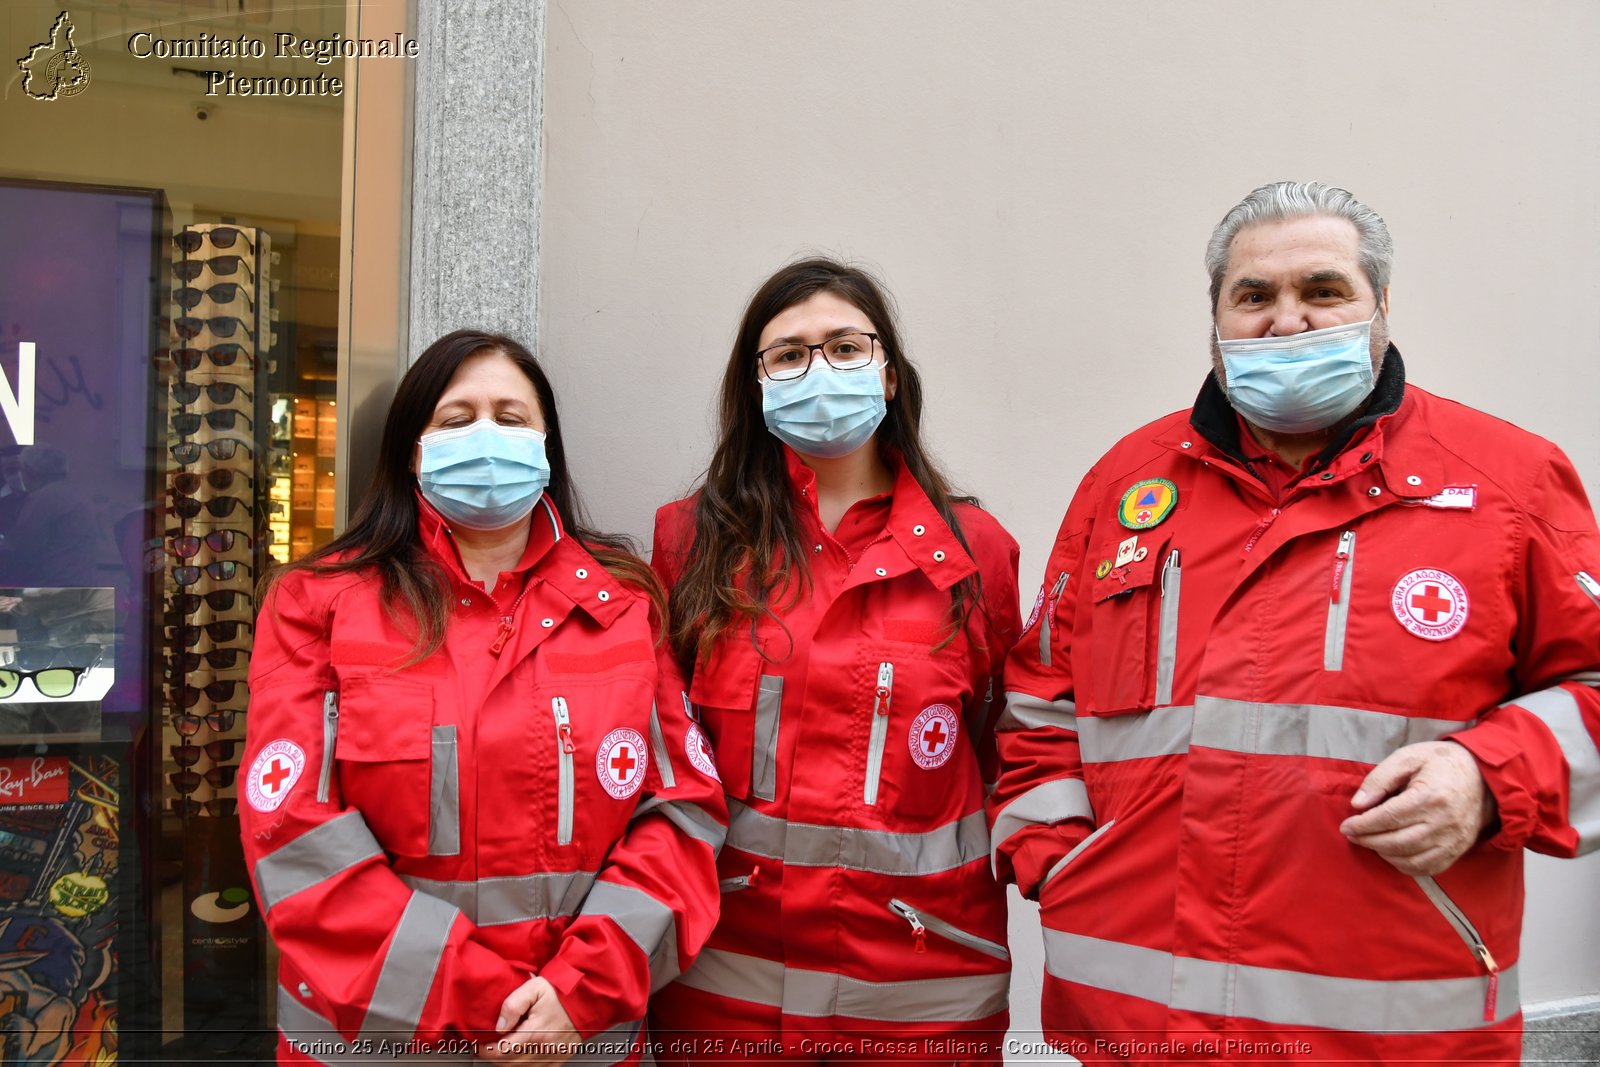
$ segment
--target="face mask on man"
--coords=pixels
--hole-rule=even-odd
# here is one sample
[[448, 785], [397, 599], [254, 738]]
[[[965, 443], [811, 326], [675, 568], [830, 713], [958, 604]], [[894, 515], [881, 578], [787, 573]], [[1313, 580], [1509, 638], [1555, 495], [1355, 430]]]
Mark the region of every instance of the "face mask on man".
[[838, 458], [849, 454], [868, 442], [887, 413], [882, 373], [877, 365], [842, 372], [819, 360], [803, 378], [780, 381], [762, 380], [764, 422], [772, 433], [799, 453], [826, 458]]
[[1287, 336], [1217, 340], [1225, 372], [1227, 398], [1234, 408], [1252, 424], [1277, 433], [1307, 433], [1329, 428], [1355, 410], [1375, 388], [1370, 336], [1373, 319]]
[[451, 523], [472, 530], [495, 530], [513, 524], [531, 513], [549, 483], [551, 474], [545, 451], [545, 434], [529, 428], [502, 426], [490, 420], [480, 420], [470, 425], [425, 434], [420, 438], [421, 454], [417, 477], [423, 497]]

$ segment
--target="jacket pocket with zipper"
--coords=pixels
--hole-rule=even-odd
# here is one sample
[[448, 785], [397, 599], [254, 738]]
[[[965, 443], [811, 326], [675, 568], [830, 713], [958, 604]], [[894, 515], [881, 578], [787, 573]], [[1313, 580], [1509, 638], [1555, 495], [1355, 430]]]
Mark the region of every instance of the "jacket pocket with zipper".
[[888, 903], [888, 909], [908, 923], [913, 940], [914, 952], [926, 951], [925, 943], [926, 935], [930, 933], [966, 948], [1006, 962], [1010, 961], [1009, 951], [1005, 945], [968, 932], [941, 918], [898, 898], [893, 898]]
[[1043, 908], [1045, 902], [1047, 889], [1055, 885], [1057, 877], [1062, 871], [1087, 851], [1106, 833], [1117, 823], [1114, 817], [1094, 830], [1051, 867], [1040, 882], [1035, 895]]
[[873, 694], [863, 795], [863, 802], [870, 807], [877, 804], [882, 774], [882, 766], [891, 711], [894, 674], [893, 662], [884, 661], [879, 664]]
[[[1169, 700], [1175, 675], [1179, 595], [1176, 586], [1182, 581], [1176, 551], [1166, 552], [1170, 535], [1163, 529], [1102, 546], [1088, 557], [1099, 561], [1084, 593], [1089, 599], [1091, 637], [1085, 654], [1089, 670], [1086, 678], [1078, 679], [1079, 709], [1089, 715], [1112, 716], [1147, 710]], [[1167, 700], [1161, 700], [1157, 688], [1165, 683]]]
[[1340, 535], [1335, 554], [1329, 589], [1329, 600], [1324, 649], [1324, 671], [1343, 671], [1347, 625], [1355, 560], [1356, 535], [1354, 530], [1346, 530]]
[[1038, 644], [1039, 660], [1042, 665], [1047, 667], [1052, 665], [1052, 632], [1055, 614], [1070, 575], [1064, 569], [1059, 575], [1042, 605], [1039, 625]]
[[570, 714], [565, 697], [554, 696], [551, 704], [554, 727], [554, 740], [558, 761], [557, 790], [557, 844], [563, 847], [572, 843], [575, 796], [574, 755], [576, 748], [572, 734]]
[[1176, 670], [1180, 596], [1182, 571], [1179, 551], [1174, 548], [1168, 554], [1161, 573], [1157, 647], [1157, 668], [1154, 700], [1156, 707], [1172, 704], [1174, 679]]
[[1419, 886], [1478, 961], [1486, 976], [1486, 982], [1482, 1018], [1484, 1022], [1493, 1022], [1500, 1018], [1498, 992], [1500, 967], [1473, 923], [1431, 875], [1413, 876]]

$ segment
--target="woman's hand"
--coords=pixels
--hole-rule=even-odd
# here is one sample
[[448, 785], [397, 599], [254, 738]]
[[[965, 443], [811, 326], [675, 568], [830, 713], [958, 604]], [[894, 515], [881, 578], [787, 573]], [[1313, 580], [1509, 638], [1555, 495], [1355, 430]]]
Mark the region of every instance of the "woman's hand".
[[491, 1063], [522, 1065], [529, 1067], [561, 1067], [575, 1054], [580, 1038], [558, 998], [552, 985], [545, 979], [535, 976], [510, 994], [501, 1007], [496, 1027], [502, 1036], [491, 1040], [478, 1055]]

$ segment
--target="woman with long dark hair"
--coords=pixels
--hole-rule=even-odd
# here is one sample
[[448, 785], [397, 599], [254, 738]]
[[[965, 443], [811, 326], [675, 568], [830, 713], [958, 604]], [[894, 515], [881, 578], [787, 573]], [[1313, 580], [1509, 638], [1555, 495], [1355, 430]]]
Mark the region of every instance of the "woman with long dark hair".
[[784, 267], [762, 285], [746, 308], [721, 384], [719, 441], [697, 492], [658, 511], [652, 564], [671, 590], [673, 648], [691, 679], [690, 696], [714, 745], [730, 812], [729, 837], [721, 855], [722, 917], [700, 961], [652, 1002], [659, 1024], [698, 1035], [667, 1046], [663, 1060], [677, 1062], [754, 1058], [778, 1047], [805, 1062], [897, 1058], [998, 1064], [1007, 1018], [1006, 898], [989, 871], [984, 782], [992, 779], [994, 717], [1004, 704], [996, 682], [1018, 626], [1016, 542], [969, 498], [956, 496], [922, 445], [922, 379], [905, 355], [892, 309], [879, 284], [865, 271], [827, 259], [811, 259]]
[[726, 815], [715, 777], [705, 771], [677, 672], [659, 631], [666, 618], [659, 583], [625, 543], [587, 527], [569, 472], [554, 396], [546, 376], [525, 348], [507, 337], [461, 330], [431, 344], [401, 381], [387, 418], [373, 483], [347, 530], [329, 545], [278, 573], [264, 598], [250, 670], [251, 705], [241, 803], [243, 842], [266, 923], [280, 951], [279, 1062], [345, 1062], [332, 1052], [407, 1050], [519, 1063], [635, 1062], [647, 995], [691, 961], [716, 917], [715, 857]]

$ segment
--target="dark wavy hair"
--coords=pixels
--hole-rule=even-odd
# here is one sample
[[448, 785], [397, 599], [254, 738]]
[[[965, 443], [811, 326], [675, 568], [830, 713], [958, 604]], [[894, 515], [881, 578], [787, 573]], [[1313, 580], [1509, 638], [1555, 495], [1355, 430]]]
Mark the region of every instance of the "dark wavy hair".
[[330, 543], [274, 572], [269, 583], [291, 570], [308, 570], [318, 574], [373, 570], [380, 576], [383, 606], [396, 619], [413, 621], [417, 631], [410, 664], [436, 652], [443, 640], [452, 600], [447, 577], [422, 546], [418, 526], [417, 479], [411, 467], [416, 444], [452, 378], [467, 359], [480, 353], [497, 352], [513, 361], [532, 383], [545, 424], [545, 450], [552, 474], [545, 495], [561, 516], [565, 530], [611, 572], [645, 591], [665, 633], [667, 615], [665, 593], [629, 538], [597, 532], [590, 525], [570, 475], [557, 406], [550, 381], [528, 349], [509, 337], [476, 330], [459, 330], [443, 336], [425, 350], [400, 381], [386, 419], [373, 478], [347, 529]]
[[[905, 356], [894, 307], [880, 282], [865, 269], [818, 256], [789, 264], [766, 280], [748, 302], [720, 386], [718, 441], [695, 502], [693, 540], [672, 593], [671, 646], [686, 672], [708, 657], [716, 641], [735, 624], [749, 623], [752, 641], [757, 619], [794, 604], [810, 585], [808, 555], [801, 544], [782, 444], [765, 426], [756, 357], [761, 332], [776, 315], [823, 292], [847, 301], [870, 319], [898, 386], [874, 438], [885, 460], [903, 463], [963, 545], [968, 547], [952, 505], [978, 501], [955, 494], [924, 448], [919, 434], [924, 395], [919, 374]], [[952, 587], [952, 624], [947, 643], [966, 625], [982, 591], [975, 575]], [[774, 605], [774, 597], [787, 588], [792, 594], [785, 603]]]

